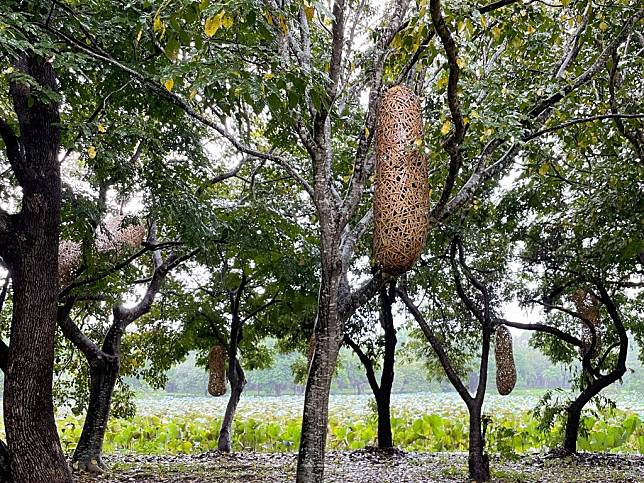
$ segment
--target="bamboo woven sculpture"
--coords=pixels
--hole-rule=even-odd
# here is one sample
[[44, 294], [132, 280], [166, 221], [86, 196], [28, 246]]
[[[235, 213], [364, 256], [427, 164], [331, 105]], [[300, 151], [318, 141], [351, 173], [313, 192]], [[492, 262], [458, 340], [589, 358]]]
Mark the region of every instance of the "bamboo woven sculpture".
[[309, 340], [307, 352], [307, 366], [310, 367], [312, 359], [314, 354], [315, 348], [316, 343], [315, 334], [312, 334]]
[[[601, 320], [599, 316], [599, 301], [591, 294], [582, 289], [578, 289], [571, 297], [576, 307], [577, 312], [586, 320], [581, 320], [581, 336], [582, 346], [580, 349], [580, 355], [583, 357], [591, 350], [593, 337], [592, 332], [594, 328], [596, 339], [596, 343], [594, 349], [590, 355], [591, 359], [597, 357], [600, 353], [602, 344], [601, 329]], [[588, 324], [592, 325], [593, 329], [590, 328]]]
[[[96, 249], [99, 253], [104, 253], [113, 250], [119, 252], [127, 248], [134, 248], [140, 245], [144, 240], [146, 230], [143, 224], [138, 223], [134, 224], [124, 225], [124, 221], [125, 217], [119, 216], [107, 220], [104, 227], [99, 233], [95, 241]], [[75, 278], [77, 269], [80, 267], [82, 256], [82, 246], [79, 242], [68, 240], [61, 240], [59, 244], [59, 255], [58, 259], [59, 267], [59, 283], [61, 287], [67, 285]]]
[[81, 244], [79, 242], [67, 240], [61, 240], [59, 244], [58, 267], [59, 265], [59, 285], [62, 287], [70, 283], [75, 277], [75, 272], [80, 266], [82, 254]]
[[496, 375], [496, 383], [497, 389], [500, 395], [507, 395], [511, 393], [516, 383], [517, 375], [513, 355], [512, 339], [510, 331], [503, 325], [499, 325], [496, 330], [495, 341]]
[[429, 194], [427, 164], [416, 142], [422, 137], [423, 126], [419, 101], [416, 95], [407, 87], [400, 85], [388, 90], [382, 97], [379, 108], [376, 129], [376, 179], [374, 203], [374, 248], [376, 261], [384, 272], [394, 275], [402, 274], [409, 269], [420, 255], [425, 243], [429, 224]]
[[106, 221], [103, 228], [98, 235], [96, 242], [96, 247], [99, 252], [104, 252], [113, 251], [119, 252], [124, 249], [137, 247], [143, 243], [146, 231], [144, 225], [140, 223], [125, 224], [125, 216], [117, 216]]
[[209, 370], [209, 378], [208, 391], [210, 395], [217, 397], [226, 394], [225, 365], [227, 355], [225, 347], [221, 345], [214, 345], [209, 352], [208, 364]]

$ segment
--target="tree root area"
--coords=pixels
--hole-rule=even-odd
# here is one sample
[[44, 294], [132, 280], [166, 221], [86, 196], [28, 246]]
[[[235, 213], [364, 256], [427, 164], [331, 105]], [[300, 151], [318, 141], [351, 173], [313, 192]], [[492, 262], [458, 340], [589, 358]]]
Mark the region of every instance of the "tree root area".
[[[296, 463], [296, 453], [259, 453], [247, 452], [231, 453], [209, 452], [197, 455], [108, 455], [103, 458], [110, 469], [99, 475], [93, 475], [79, 471], [75, 472], [76, 481], [82, 483], [101, 481], [119, 482], [180, 483], [225, 482], [294, 482]], [[325, 476], [325, 482], [336, 483], [382, 483], [457, 482], [467, 481], [467, 455], [463, 453], [420, 453], [367, 449], [356, 451], [332, 451], [327, 454]], [[584, 454], [562, 458], [553, 458], [544, 453], [521, 455], [516, 461], [492, 457], [490, 462], [491, 472], [491, 481], [506, 482], [644, 482], [644, 455]]]

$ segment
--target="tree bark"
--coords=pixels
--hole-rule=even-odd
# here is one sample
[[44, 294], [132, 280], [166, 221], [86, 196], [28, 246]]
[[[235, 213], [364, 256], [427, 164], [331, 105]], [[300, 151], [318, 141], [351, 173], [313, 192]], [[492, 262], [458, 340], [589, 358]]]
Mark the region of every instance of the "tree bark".
[[393, 447], [393, 439], [391, 425], [390, 402], [390, 392], [383, 391], [375, 396], [378, 415], [378, 448], [383, 449], [389, 449]]
[[[5, 426], [13, 479], [22, 483], [47, 481], [64, 482], [71, 481], [71, 475], [61, 448], [56, 428], [52, 400], [52, 383], [58, 290], [58, 251], [60, 220], [61, 186], [58, 158], [60, 135], [60, 119], [57, 102], [43, 104], [26, 84], [12, 83], [10, 91], [20, 126], [20, 138], [7, 131], [8, 125], [2, 125], [2, 135], [7, 146], [10, 163], [22, 190], [23, 197], [20, 214], [10, 216], [9, 230], [0, 252], [9, 269], [13, 282], [13, 308], [4, 395]], [[56, 91], [56, 78], [51, 63], [31, 55], [16, 62], [16, 67], [46, 88]], [[20, 148], [11, 150], [13, 143]]]
[[10, 483], [13, 481], [11, 475], [10, 463], [9, 452], [7, 445], [0, 439], [0, 483]]
[[468, 458], [469, 480], [479, 482], [483, 482], [488, 481], [490, 477], [489, 470], [489, 460], [488, 456], [484, 451], [484, 447], [485, 443], [481, 423], [481, 406], [475, 402], [469, 406], [468, 405], [470, 422], [469, 423], [469, 453]]
[[224, 452], [228, 453], [232, 451], [232, 427], [237, 407], [242, 393], [247, 382], [245, 378], [244, 372], [237, 358], [235, 357], [233, 369], [229, 369], [229, 380], [231, 387], [231, 391], [222, 423], [218, 440], [218, 450]]
[[574, 401], [566, 409], [568, 415], [566, 420], [564, 440], [563, 443], [563, 447], [566, 452], [570, 454], [576, 453], [577, 449], [577, 441], [580, 423], [581, 413], [583, 406]]
[[329, 392], [338, 354], [343, 336], [342, 324], [338, 312], [338, 293], [340, 281], [340, 273], [325, 274], [324, 265], [321, 282], [317, 317], [315, 327], [315, 348], [309, 369], [305, 393], [305, 397], [297, 472], [297, 483], [319, 483], [323, 482], [324, 462], [324, 455], [327, 433]]
[[90, 394], [88, 407], [81, 435], [72, 458], [78, 468], [95, 474], [105, 469], [105, 465], [102, 460], [102, 449], [110, 411], [112, 396], [119, 372], [120, 364], [118, 355], [108, 358], [100, 357], [93, 360], [88, 360], [90, 367]]
[[396, 331], [393, 321], [392, 310], [392, 304], [395, 299], [395, 282], [392, 283], [388, 294], [387, 288], [383, 287], [381, 291], [381, 310], [380, 319], [381, 325], [384, 331], [385, 341], [385, 347], [380, 385], [378, 393], [375, 393], [378, 413], [378, 447], [381, 449], [393, 448], [393, 439], [391, 427], [390, 400], [394, 380], [395, 350], [397, 342]]

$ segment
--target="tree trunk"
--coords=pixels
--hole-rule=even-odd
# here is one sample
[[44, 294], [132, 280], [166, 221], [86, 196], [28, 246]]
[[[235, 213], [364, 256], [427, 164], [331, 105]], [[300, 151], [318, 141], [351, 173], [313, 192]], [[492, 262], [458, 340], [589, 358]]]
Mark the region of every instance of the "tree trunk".
[[[2, 247], [2, 255], [9, 268], [13, 283], [13, 310], [4, 396], [5, 425], [11, 467], [14, 480], [23, 483], [49, 481], [58, 483], [71, 481], [71, 475], [61, 448], [56, 428], [52, 400], [52, 381], [58, 293], [58, 254], [61, 190], [58, 156], [60, 136], [60, 121], [57, 103], [42, 104], [26, 84], [12, 84], [10, 91], [20, 126], [20, 154], [14, 153], [12, 167], [21, 186], [23, 195], [21, 212], [13, 217], [8, 245]], [[41, 85], [56, 90], [55, 74], [50, 62], [34, 57], [28, 57], [16, 62], [18, 69], [30, 75]]]
[[392, 305], [395, 300], [395, 282], [392, 282], [388, 291], [386, 287], [382, 286], [380, 297], [381, 308], [380, 323], [383, 329], [385, 338], [385, 346], [380, 386], [376, 398], [378, 413], [378, 448], [385, 449], [393, 447], [393, 440], [391, 428], [390, 400], [394, 379], [395, 353], [397, 342], [396, 331], [393, 320], [392, 309]]
[[378, 447], [381, 449], [388, 449], [393, 447], [393, 439], [391, 425], [390, 402], [390, 392], [379, 392], [375, 399], [376, 399], [378, 418]]
[[[481, 407], [470, 407], [469, 410], [470, 419], [469, 428], [469, 454], [468, 458], [469, 476], [469, 480], [479, 482], [483, 482], [488, 481], [490, 477], [489, 470], [489, 460], [484, 447], [485, 443], [481, 425]], [[476, 406], [476, 401], [472, 404]]]
[[566, 452], [570, 454], [573, 454], [577, 452], [577, 441], [580, 423], [581, 413], [584, 405], [577, 404], [576, 400], [566, 408], [568, 414], [565, 427], [565, 434], [563, 443], [563, 447]]
[[231, 387], [231, 391], [219, 435], [218, 442], [218, 450], [229, 453], [232, 449], [232, 427], [237, 407], [242, 393], [247, 382], [245, 378], [244, 372], [237, 358], [235, 357], [234, 368], [229, 370], [229, 380]]
[[9, 452], [8, 448], [4, 442], [0, 439], [0, 483], [11, 483], [12, 481], [10, 465]]
[[321, 280], [317, 319], [315, 326], [315, 350], [310, 364], [305, 393], [302, 427], [298, 458], [297, 479], [298, 483], [319, 483], [323, 482], [325, 442], [327, 434], [329, 393], [333, 374], [343, 336], [341, 322], [338, 316], [338, 303], [339, 273], [332, 276], [325, 276], [323, 263], [323, 272]]
[[88, 407], [81, 435], [73, 456], [74, 465], [80, 469], [94, 473], [100, 472], [106, 467], [102, 461], [102, 448], [109, 417], [112, 396], [119, 372], [120, 363], [118, 357], [114, 357], [108, 360], [104, 358], [90, 361], [90, 395]]

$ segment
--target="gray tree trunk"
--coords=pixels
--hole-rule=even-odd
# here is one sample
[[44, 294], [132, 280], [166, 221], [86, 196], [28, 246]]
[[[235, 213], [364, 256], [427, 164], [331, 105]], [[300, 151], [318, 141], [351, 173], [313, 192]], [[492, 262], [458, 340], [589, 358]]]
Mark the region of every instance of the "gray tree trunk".
[[342, 324], [338, 312], [338, 292], [340, 280], [340, 274], [336, 273], [326, 277], [323, 268], [319, 299], [318, 312], [315, 327], [315, 349], [311, 362], [306, 386], [301, 435], [298, 458], [297, 479], [298, 483], [317, 483], [323, 481], [324, 471], [324, 454], [326, 441], [328, 420], [328, 405], [331, 382], [343, 336]]
[[90, 398], [84, 424], [79, 441], [73, 455], [73, 461], [80, 469], [94, 473], [106, 469], [102, 459], [102, 449], [110, 411], [112, 396], [119, 372], [119, 360], [116, 356], [113, 360], [95, 360], [90, 362]]

